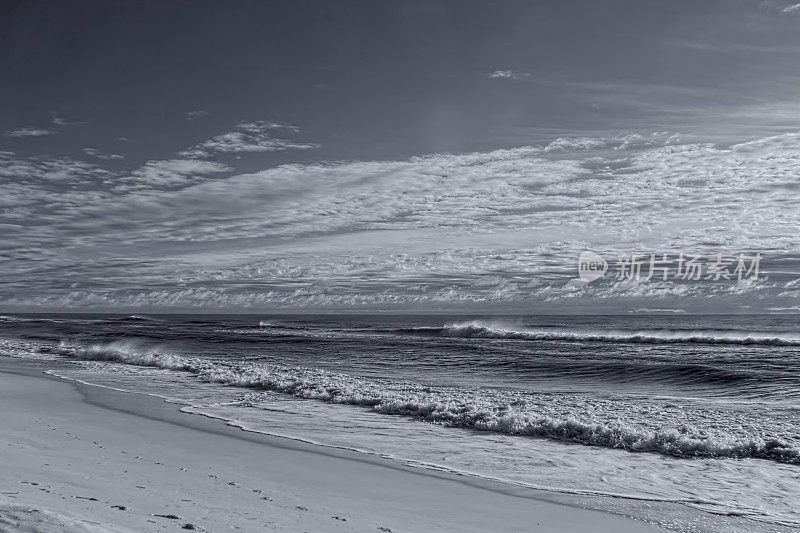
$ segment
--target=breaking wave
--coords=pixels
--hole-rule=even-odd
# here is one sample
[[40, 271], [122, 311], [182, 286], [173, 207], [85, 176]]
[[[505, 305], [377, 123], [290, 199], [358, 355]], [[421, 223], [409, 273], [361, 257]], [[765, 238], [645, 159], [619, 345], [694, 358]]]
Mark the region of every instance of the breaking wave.
[[[620, 407], [620, 402], [573, 395], [565, 396], [516, 390], [503, 390], [466, 387], [436, 387], [410, 381], [364, 378], [317, 369], [265, 363], [220, 361], [175, 355], [131, 340], [85, 346], [73, 346], [63, 343], [51, 351], [59, 355], [82, 360], [115, 362], [187, 372], [204, 382], [289, 394], [299, 398], [365, 407], [382, 414], [407, 416], [433, 424], [515, 435], [539, 437], [588, 445], [623, 449], [634, 452], [654, 452], [682, 458], [760, 458], [786, 463], [800, 464], [800, 447], [794, 441], [745, 432], [736, 419], [716, 433], [707, 432], [709, 420], [700, 419], [689, 425], [684, 409], [676, 409], [674, 418], [658, 419], [653, 412], [666, 413], [664, 406], [635, 404]], [[712, 416], [719, 423], [719, 414], [702, 411], [696, 416]], [[258, 402], [258, 393], [250, 393], [253, 404]]]
[[463, 337], [556, 341], [576, 341], [620, 343], [650, 343], [654, 344], [669, 343], [736, 344], [770, 345], [785, 346], [800, 346], [800, 333], [761, 333], [755, 332], [738, 334], [729, 331], [709, 330], [672, 330], [668, 329], [636, 331], [615, 330], [603, 331], [583, 331], [560, 328], [529, 328], [521, 326], [504, 325], [500, 323], [478, 320], [451, 324], [439, 328], [423, 327], [404, 330], [403, 332], [450, 337]]
[[118, 318], [117, 321], [128, 322], [157, 322], [162, 321], [154, 317], [143, 315], [132, 314], [134, 315], [129, 315], [125, 317]]

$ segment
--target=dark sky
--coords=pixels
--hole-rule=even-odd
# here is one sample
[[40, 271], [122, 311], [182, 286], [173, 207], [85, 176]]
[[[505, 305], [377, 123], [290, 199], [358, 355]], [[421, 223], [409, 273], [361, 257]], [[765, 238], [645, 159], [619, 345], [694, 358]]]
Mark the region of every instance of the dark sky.
[[[783, 202], [793, 193], [794, 151], [800, 116], [800, 5], [788, 0], [381, 1], [4, 1], [0, 7], [0, 164], [1, 208], [0, 263], [9, 270], [0, 298], [6, 305], [129, 306], [351, 306], [425, 303], [498, 305], [523, 293], [540, 302], [554, 270], [568, 271], [576, 252], [585, 247], [621, 252], [639, 248], [736, 253], [760, 247], [786, 255], [785, 233], [796, 230], [796, 208]], [[515, 260], [494, 259], [509, 249]]]
[[[325, 147], [323, 156], [334, 158], [389, 158], [441, 151], [467, 151], [528, 144], [557, 136], [644, 128], [697, 133], [712, 139], [785, 128], [784, 122], [750, 116], [749, 107], [793, 105], [799, 74], [798, 18], [774, 5], [750, 1], [499, 1], [255, 1], [213, 2], [192, 0], [155, 2], [105, 1], [6, 1], [0, 14], [1, 55], [0, 116], [2, 130], [48, 124], [54, 116], [87, 124], [68, 138], [53, 139], [47, 150], [59, 151], [90, 144], [112, 149], [120, 136], [136, 141], [132, 153], [147, 157], [169, 153], [230, 126], [230, 122], [261, 117], [297, 125]], [[200, 124], [186, 124], [185, 111], [204, 110], [211, 114]], [[507, 71], [516, 79], [489, 78], [493, 71]]]

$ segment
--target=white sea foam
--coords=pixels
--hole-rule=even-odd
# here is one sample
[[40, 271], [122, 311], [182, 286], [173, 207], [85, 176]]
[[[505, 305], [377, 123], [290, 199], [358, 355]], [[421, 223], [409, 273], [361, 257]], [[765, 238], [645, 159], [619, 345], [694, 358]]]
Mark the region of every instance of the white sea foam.
[[698, 409], [691, 410], [668, 404], [627, 403], [574, 394], [564, 395], [465, 387], [435, 387], [408, 381], [363, 378], [317, 369], [265, 363], [213, 361], [194, 357], [178, 356], [134, 341], [126, 340], [84, 347], [62, 344], [56, 353], [80, 359], [117, 362], [189, 372], [205, 382], [285, 393], [301, 398], [318, 400], [330, 403], [365, 406], [381, 414], [406, 416], [434, 424], [515, 435], [524, 435], [639, 452], [654, 452], [685, 458], [708, 457], [756, 458], [800, 464], [800, 448], [794, 437], [796, 433], [793, 413], [773, 416], [775, 427], [773, 434], [747, 431], [748, 421], [741, 413]]

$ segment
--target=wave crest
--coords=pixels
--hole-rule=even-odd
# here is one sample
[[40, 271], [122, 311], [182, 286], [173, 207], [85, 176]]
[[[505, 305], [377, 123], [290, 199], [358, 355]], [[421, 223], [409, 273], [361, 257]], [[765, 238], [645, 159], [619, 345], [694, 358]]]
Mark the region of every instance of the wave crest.
[[72, 347], [62, 342], [55, 352], [60, 355], [91, 361], [119, 362], [137, 366], [147, 366], [173, 370], [196, 372], [198, 367], [192, 364], [190, 359], [162, 351], [155, 347], [149, 347], [140, 341], [132, 340], [119, 340], [104, 344], [94, 344], [84, 347]]
[[442, 328], [414, 328], [408, 331], [423, 334], [436, 334], [449, 337], [465, 337], [526, 340], [603, 342], [620, 343], [650, 343], [654, 344], [669, 343], [738, 344], [800, 346], [800, 334], [756, 332], [737, 334], [726, 331], [704, 330], [672, 330], [668, 329], [636, 331], [615, 330], [603, 331], [583, 331], [560, 328], [538, 329], [519, 326], [507, 326], [499, 323], [477, 320], [446, 325]]

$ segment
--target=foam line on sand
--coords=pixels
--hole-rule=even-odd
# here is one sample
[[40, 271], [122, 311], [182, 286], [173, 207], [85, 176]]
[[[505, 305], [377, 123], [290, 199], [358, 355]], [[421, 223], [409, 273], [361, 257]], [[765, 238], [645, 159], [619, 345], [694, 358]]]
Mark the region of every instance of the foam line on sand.
[[30, 362], [0, 359], [0, 465], [0, 531], [153, 531], [182, 529], [204, 531], [298, 531], [333, 532], [356, 531], [428, 532], [545, 531], [641, 532], [661, 530], [643, 522], [543, 500], [535, 495], [398, 466], [360, 454], [320, 449], [312, 445], [243, 431], [215, 420], [179, 412], [179, 406], [156, 398], [73, 383], [46, 376]]

